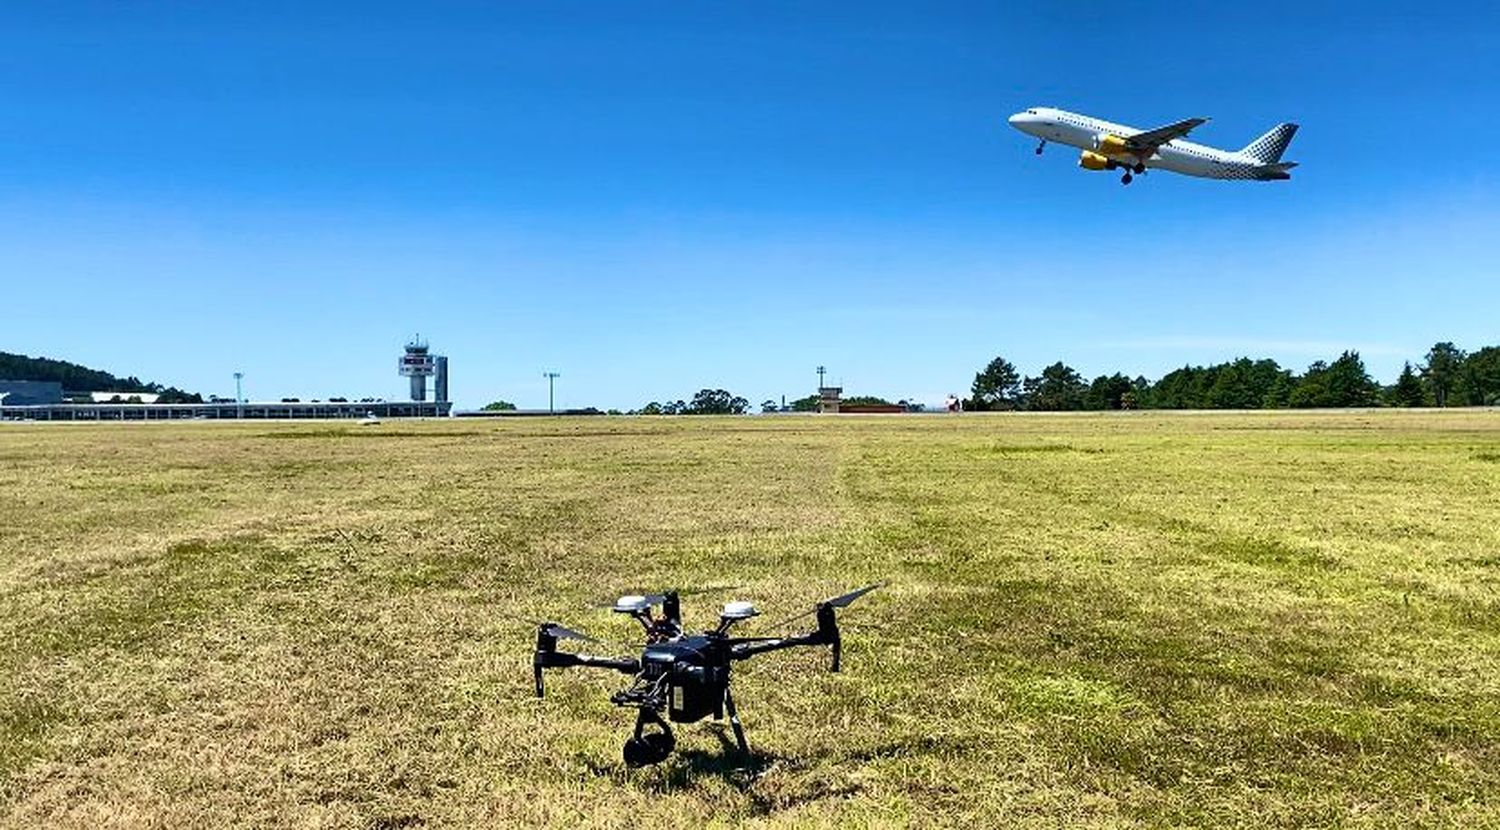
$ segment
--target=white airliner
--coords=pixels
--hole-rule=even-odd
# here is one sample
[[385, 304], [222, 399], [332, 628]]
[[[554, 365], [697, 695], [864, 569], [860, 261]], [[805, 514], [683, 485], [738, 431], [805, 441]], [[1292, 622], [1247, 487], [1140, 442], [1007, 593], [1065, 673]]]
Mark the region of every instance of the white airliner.
[[1017, 129], [1041, 140], [1035, 152], [1040, 155], [1048, 140], [1082, 149], [1078, 165], [1090, 170], [1125, 169], [1120, 182], [1130, 184], [1133, 174], [1142, 174], [1149, 168], [1157, 168], [1192, 176], [1221, 179], [1268, 180], [1285, 180], [1296, 163], [1279, 161], [1299, 126], [1292, 123], [1279, 124], [1241, 150], [1227, 151], [1182, 140], [1188, 133], [1209, 119], [1193, 118], [1150, 130], [1143, 130], [1053, 108], [1037, 107], [1012, 115], [1007, 121]]

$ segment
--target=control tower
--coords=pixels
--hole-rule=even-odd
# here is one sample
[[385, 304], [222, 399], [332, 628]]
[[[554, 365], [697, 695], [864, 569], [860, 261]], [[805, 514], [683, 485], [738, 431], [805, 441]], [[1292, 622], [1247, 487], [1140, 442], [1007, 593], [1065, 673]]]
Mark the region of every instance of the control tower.
[[410, 378], [410, 396], [412, 401], [426, 401], [427, 381], [428, 376], [437, 375], [435, 387], [439, 402], [445, 402], [447, 397], [446, 358], [432, 355], [427, 342], [418, 336], [405, 345], [405, 351], [398, 363], [399, 374]]

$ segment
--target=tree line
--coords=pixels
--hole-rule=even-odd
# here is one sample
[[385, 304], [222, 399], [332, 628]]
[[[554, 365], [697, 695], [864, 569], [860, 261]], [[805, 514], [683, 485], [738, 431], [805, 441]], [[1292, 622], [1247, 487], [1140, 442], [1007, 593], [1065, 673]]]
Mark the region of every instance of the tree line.
[[[772, 400], [764, 401], [761, 405], [761, 413], [792, 412], [813, 412], [818, 410], [821, 400], [819, 395], [813, 394], [791, 401], [783, 406]], [[898, 406], [912, 412], [918, 412], [926, 410], [924, 404], [903, 399], [894, 403], [880, 396], [847, 396], [840, 400], [841, 406], [859, 406], [863, 405]]]
[[627, 414], [644, 415], [738, 415], [747, 413], [750, 405], [748, 400], [721, 389], [703, 389], [694, 395], [691, 401], [682, 400], [662, 402], [652, 401]]
[[1344, 351], [1334, 362], [1316, 361], [1299, 374], [1270, 359], [1253, 360], [1247, 357], [1209, 366], [1184, 366], [1153, 382], [1141, 376], [1132, 378], [1118, 372], [1088, 380], [1061, 361], [1045, 367], [1038, 376], [1021, 376], [1012, 362], [997, 356], [975, 375], [967, 409], [1050, 411], [1130, 409], [1255, 409], [1361, 407], [1475, 406], [1500, 404], [1500, 347], [1487, 346], [1469, 354], [1448, 341], [1433, 345], [1419, 367], [1407, 362], [1394, 383], [1385, 387], [1371, 377], [1357, 351]]
[[[750, 407], [748, 400], [721, 389], [704, 389], [697, 393], [691, 401], [650, 402], [638, 409], [623, 413], [611, 409], [608, 414], [653, 415], [697, 415], [746, 414]], [[784, 405], [769, 399], [760, 404], [761, 414], [784, 412], [816, 412], [820, 402], [819, 396], [815, 394], [789, 402]], [[889, 400], [874, 396], [853, 396], [841, 399], [840, 403], [845, 406], [864, 405], [893, 405]], [[924, 404], [902, 400], [894, 404], [913, 412], [925, 410]]]

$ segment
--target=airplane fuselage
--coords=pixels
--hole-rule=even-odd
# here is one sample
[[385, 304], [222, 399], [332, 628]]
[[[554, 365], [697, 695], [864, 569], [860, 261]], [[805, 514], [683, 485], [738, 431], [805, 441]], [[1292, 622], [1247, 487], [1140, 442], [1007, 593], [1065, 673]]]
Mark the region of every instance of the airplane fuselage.
[[1119, 166], [1127, 169], [1140, 165], [1191, 176], [1218, 179], [1288, 179], [1286, 172], [1242, 152], [1228, 151], [1199, 144], [1179, 138], [1164, 143], [1146, 157], [1123, 153], [1111, 153], [1100, 146], [1101, 139], [1107, 136], [1129, 137], [1141, 133], [1140, 129], [1058, 109], [1041, 107], [1015, 114], [1007, 120], [1017, 130], [1042, 140], [1075, 147], [1088, 153], [1102, 154], [1112, 162], [1109, 169]]

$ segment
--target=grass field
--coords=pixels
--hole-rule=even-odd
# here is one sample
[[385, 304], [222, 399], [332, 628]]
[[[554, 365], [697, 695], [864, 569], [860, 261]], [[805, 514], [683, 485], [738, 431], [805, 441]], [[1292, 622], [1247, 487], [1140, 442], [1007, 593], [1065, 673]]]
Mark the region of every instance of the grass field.
[[[7, 826], [406, 826], [768, 824], [1037, 826], [1500, 825], [1500, 412], [1411, 413], [518, 420], [380, 424], [0, 425], [0, 815]], [[553, 672], [546, 700], [530, 697], [530, 628], [496, 612], [557, 619], [604, 638], [627, 639], [630, 625], [595, 606], [627, 591], [731, 582], [776, 620], [837, 592], [883, 578], [892, 582], [845, 613], [845, 672], [828, 674], [822, 650], [756, 658], [736, 677], [737, 698], [763, 772], [749, 776], [720, 761], [726, 730], [702, 723], [678, 728], [679, 753], [659, 768], [625, 770], [618, 753], [632, 720], [607, 702], [620, 674]], [[688, 601], [689, 621], [707, 625], [723, 594]]]

